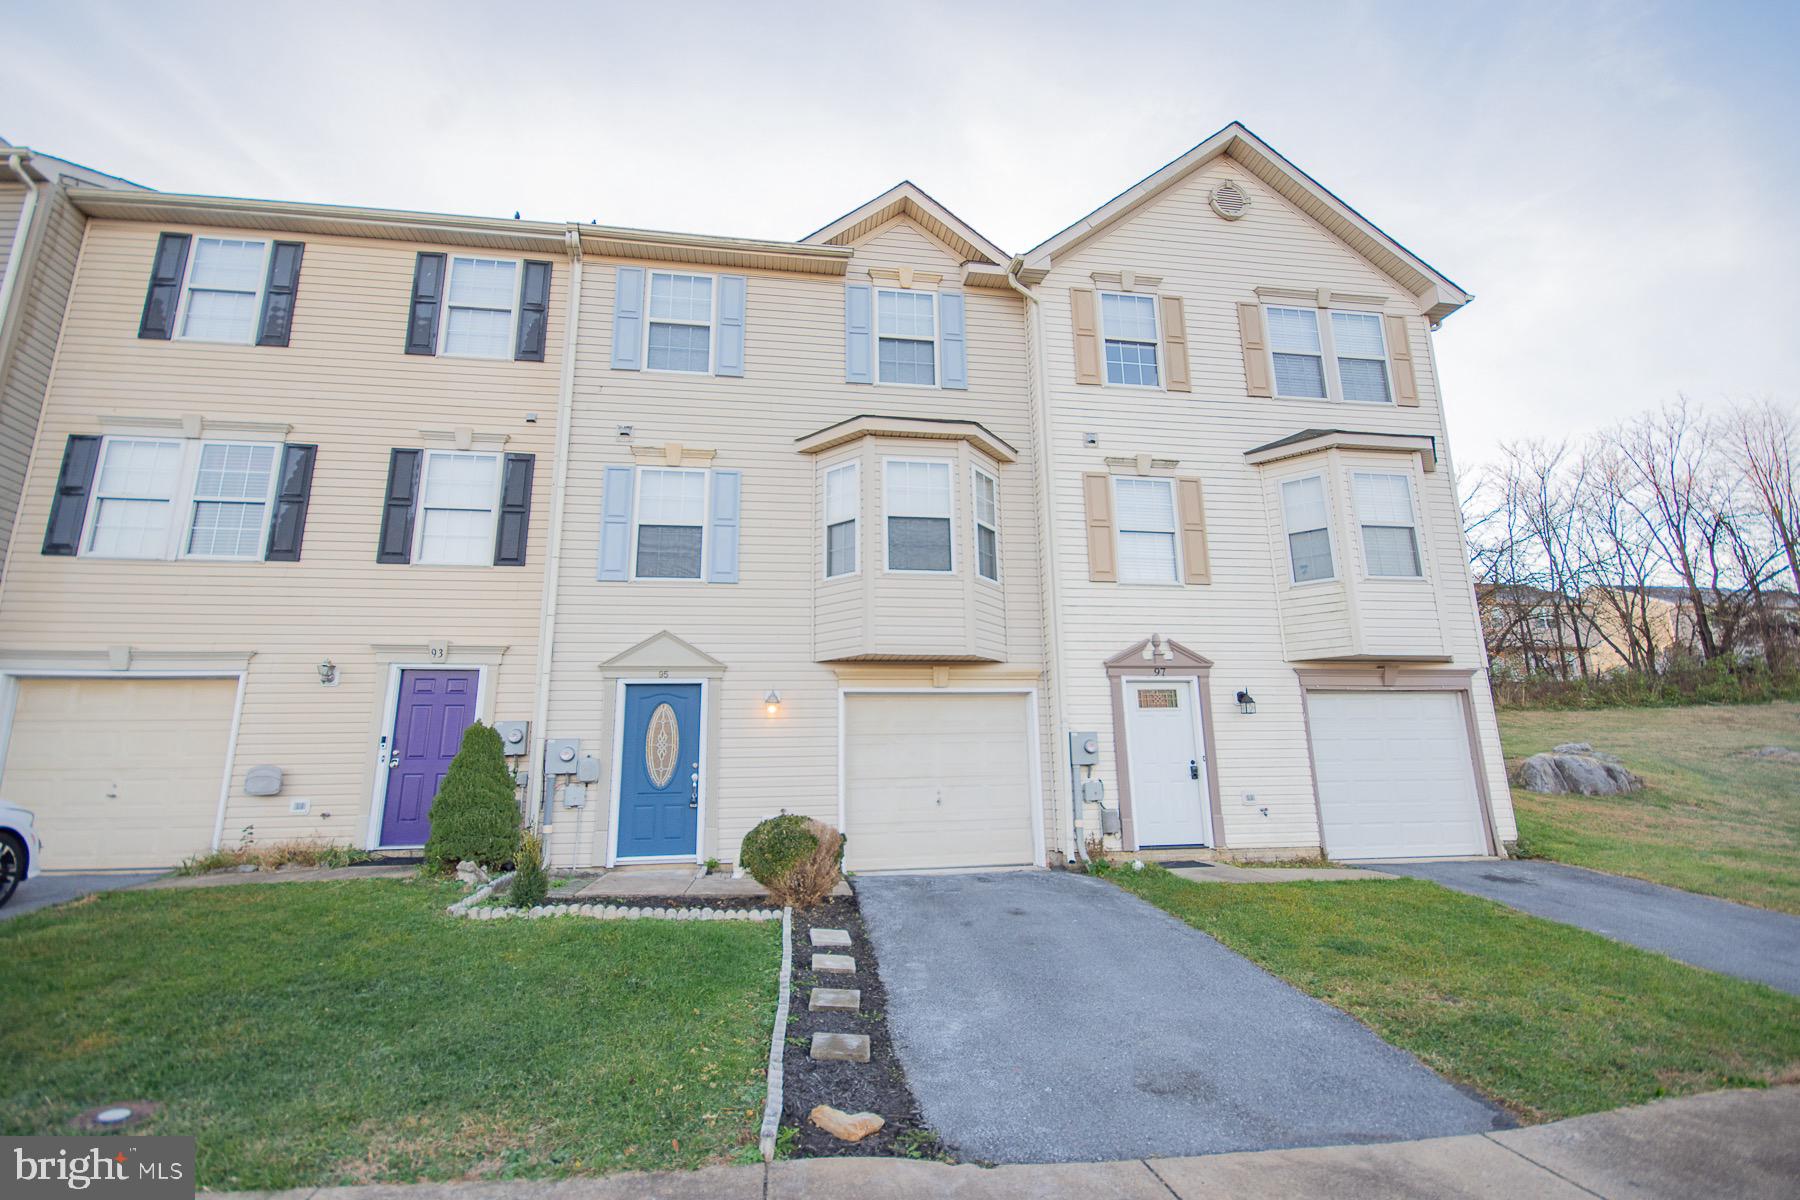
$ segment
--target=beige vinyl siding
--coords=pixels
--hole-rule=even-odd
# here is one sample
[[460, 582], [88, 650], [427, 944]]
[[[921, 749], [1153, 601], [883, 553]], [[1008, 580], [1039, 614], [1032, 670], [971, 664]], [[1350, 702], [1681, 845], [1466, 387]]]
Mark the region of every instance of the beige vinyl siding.
[[[732, 862], [744, 831], [782, 809], [837, 822], [840, 676], [875, 674], [930, 688], [930, 666], [856, 667], [819, 663], [860, 637], [860, 588], [880, 567], [880, 477], [863, 457], [859, 575], [846, 580], [822, 580], [822, 469], [865, 452], [855, 444], [814, 457], [796, 452], [795, 439], [862, 413], [895, 414], [978, 421], [1019, 450], [1019, 461], [1000, 468], [1002, 574], [1009, 581], [1007, 662], [951, 667], [950, 688], [1023, 677], [1032, 687], [1040, 670], [1030, 420], [1025, 381], [1022, 301], [1010, 291], [966, 289], [969, 390], [844, 384], [844, 280], [748, 271], [746, 365], [742, 379], [610, 370], [615, 261], [590, 259], [586, 265], [556, 642], [548, 736], [578, 738], [605, 762], [603, 781], [582, 809], [557, 808], [549, 841], [557, 865], [604, 861], [609, 841], [615, 701], [600, 664], [665, 629], [723, 664], [701, 851]], [[596, 582], [602, 470], [672, 441], [691, 451], [716, 451], [713, 468], [742, 470], [740, 583]], [[960, 278], [960, 261], [911, 222], [899, 217], [873, 231], [856, 248], [852, 279], [872, 265], [938, 272], [949, 282]], [[771, 688], [782, 696], [778, 715], [765, 714], [762, 699]], [[955, 443], [912, 442], [934, 454], [955, 453]], [[874, 456], [914, 453], [885, 440]], [[616, 434], [619, 423], [634, 427], [629, 445]], [[959, 546], [958, 572], [974, 568]], [[883, 645], [917, 651], [898, 639]]]
[[[160, 231], [210, 233], [207, 229], [97, 220], [91, 223], [22, 510], [24, 553], [14, 555], [0, 602], [0, 651], [27, 648], [41, 655], [131, 647], [136, 654], [251, 654], [225, 829], [228, 845], [251, 826], [259, 842], [304, 835], [364, 842], [389, 677], [375, 646], [395, 657], [424, 660], [428, 641], [450, 643], [449, 667], [471, 664], [472, 647], [506, 647], [492, 676], [484, 717], [530, 718], [569, 265], [555, 262], [545, 363], [407, 356], [403, 342], [416, 251], [448, 247], [308, 235], [290, 348], [141, 340], [136, 335], [150, 263]], [[319, 445], [301, 562], [116, 561], [42, 556], [36, 552], [66, 437], [102, 432], [104, 416], [182, 417], [291, 423], [288, 440]], [[508, 437], [505, 450], [538, 455], [527, 567], [378, 565], [374, 556], [390, 448], [423, 446], [421, 429], [458, 429]], [[249, 799], [242, 792], [244, 770], [262, 764], [281, 766], [288, 776], [280, 796]], [[339, 684], [323, 688], [315, 667], [327, 657], [339, 666]], [[310, 812], [290, 814], [295, 799], [309, 800]]]
[[21, 184], [0, 184], [0, 278], [4, 278], [5, 273], [10, 266], [11, 251], [26, 192]]
[[[1155, 631], [1214, 661], [1212, 765], [1219, 779], [1224, 842], [1233, 848], [1305, 848], [1320, 845], [1294, 654], [1327, 653], [1349, 639], [1325, 631], [1345, 628], [1346, 610], [1295, 612], [1283, 594], [1289, 584], [1279, 505], [1263, 472], [1244, 463], [1243, 451], [1310, 427], [1435, 435], [1444, 446], [1444, 426], [1420, 308], [1409, 294], [1238, 164], [1219, 158], [1055, 265], [1036, 291], [1042, 299], [1055, 473], [1049, 507], [1056, 540], [1062, 635], [1056, 663], [1070, 727], [1101, 730], [1101, 761], [1094, 774], [1116, 787], [1111, 705], [1102, 661]], [[1418, 408], [1279, 400], [1249, 395], [1238, 305], [1255, 302], [1259, 285], [1385, 296], [1384, 312], [1406, 316], [1420, 401]], [[1138, 587], [1089, 580], [1081, 476], [1107, 471], [1105, 458], [1146, 454], [1178, 461], [1174, 473], [1204, 480], [1212, 584], [1207, 589]], [[1161, 275], [1160, 292], [1183, 297], [1187, 320], [1192, 394], [1131, 391], [1129, 403], [1105, 403], [1112, 390], [1077, 385], [1069, 296], [1099, 273], [1130, 269]], [[1485, 659], [1457, 522], [1451, 470], [1419, 475], [1421, 554], [1428, 560], [1448, 665], [1470, 669], [1480, 740], [1501, 839], [1515, 837], [1485, 676]], [[1207, 192], [1229, 177], [1254, 201], [1246, 219], [1227, 223], [1209, 211]], [[1259, 706], [1254, 716], [1240, 714], [1231, 700], [1241, 686], [1250, 689]], [[1341, 575], [1350, 552], [1339, 533], [1336, 547]]]

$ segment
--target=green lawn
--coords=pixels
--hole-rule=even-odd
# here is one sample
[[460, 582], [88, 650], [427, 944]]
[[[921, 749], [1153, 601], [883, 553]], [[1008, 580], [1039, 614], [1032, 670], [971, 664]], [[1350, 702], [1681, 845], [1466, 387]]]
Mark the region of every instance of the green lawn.
[[1800, 763], [1751, 759], [1745, 751], [1772, 745], [1800, 750], [1800, 703], [1570, 712], [1502, 710], [1498, 719], [1508, 764], [1561, 742], [1585, 741], [1618, 755], [1648, 782], [1645, 791], [1622, 797], [1543, 796], [1514, 788], [1512, 793], [1524, 847], [1531, 854], [1792, 913], [1800, 913]]
[[760, 1115], [780, 953], [778, 925], [562, 919], [478, 923], [444, 916], [455, 887], [407, 880], [113, 893], [0, 923], [0, 1133], [64, 1133], [78, 1111], [106, 1102], [155, 1101], [165, 1107], [141, 1132], [198, 1136], [198, 1184], [231, 1190], [424, 1179], [541, 1177], [702, 1165], [752, 1147]]
[[1116, 883], [1221, 941], [1307, 993], [1346, 1011], [1447, 1077], [1473, 1086], [1528, 1120], [1547, 1120], [1718, 1088], [1800, 1080], [1800, 998], [1704, 971], [1419, 880], [1241, 885], [1197, 884], [1154, 868], [1110, 873]]

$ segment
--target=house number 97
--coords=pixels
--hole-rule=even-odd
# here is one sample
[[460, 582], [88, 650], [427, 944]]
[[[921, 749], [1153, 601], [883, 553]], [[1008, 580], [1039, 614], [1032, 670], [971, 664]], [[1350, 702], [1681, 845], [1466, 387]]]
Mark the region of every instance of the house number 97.
[[1162, 667], [1153, 667], [1153, 675], [1158, 677], [1165, 676], [1168, 668]]

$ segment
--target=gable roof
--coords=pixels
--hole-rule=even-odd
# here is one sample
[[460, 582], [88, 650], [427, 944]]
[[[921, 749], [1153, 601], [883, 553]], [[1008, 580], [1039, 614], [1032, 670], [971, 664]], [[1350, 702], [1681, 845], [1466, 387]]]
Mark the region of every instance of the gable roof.
[[1005, 267], [1011, 257], [910, 181], [904, 180], [892, 188], [802, 239], [802, 244], [829, 245], [848, 245], [897, 216], [905, 215], [948, 246], [965, 261]]
[[1435, 324], [1474, 298], [1274, 150], [1241, 123], [1235, 120], [1196, 146], [1023, 255], [1020, 279], [1033, 284], [1042, 280], [1057, 260], [1110, 228], [1220, 156], [1228, 156], [1412, 293]]

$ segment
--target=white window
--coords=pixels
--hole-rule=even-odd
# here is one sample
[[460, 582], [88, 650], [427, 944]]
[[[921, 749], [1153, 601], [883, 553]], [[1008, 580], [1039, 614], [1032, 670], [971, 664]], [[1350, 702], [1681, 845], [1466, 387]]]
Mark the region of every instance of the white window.
[[416, 548], [413, 561], [427, 564], [483, 565], [493, 563], [500, 480], [500, 456], [496, 454], [428, 450], [425, 461]]
[[1295, 584], [1333, 579], [1334, 575], [1327, 506], [1323, 478], [1316, 475], [1288, 481], [1282, 484], [1282, 499], [1293, 580]]
[[506, 359], [511, 354], [519, 285], [519, 265], [516, 261], [463, 257], [451, 258], [442, 344], [444, 355]]
[[859, 464], [852, 462], [832, 468], [825, 473], [824, 521], [825, 525], [825, 576], [831, 578], [853, 574], [858, 570], [858, 532], [861, 501]]
[[951, 465], [947, 462], [888, 459], [884, 464], [886, 536], [886, 565], [889, 570], [944, 573], [954, 570], [953, 553]]
[[192, 493], [193, 502], [185, 553], [194, 557], [257, 559], [264, 557], [269, 511], [275, 482], [277, 445], [269, 443], [202, 443], [200, 449]]
[[973, 509], [977, 574], [980, 578], [999, 582], [998, 531], [998, 490], [996, 477], [979, 468], [973, 468]]
[[649, 370], [707, 373], [711, 370], [710, 351], [712, 332], [714, 281], [711, 276], [650, 272], [646, 365]]
[[1107, 383], [1153, 387], [1160, 386], [1157, 352], [1158, 332], [1155, 298], [1151, 296], [1102, 292], [1100, 297]]
[[1276, 396], [1325, 399], [1328, 395], [1323, 364], [1323, 354], [1317, 309], [1269, 306], [1266, 310]]
[[1349, 401], [1377, 403], [1388, 403], [1390, 399], [1385, 341], [1380, 314], [1362, 312], [1332, 311], [1330, 320], [1342, 398]]
[[264, 554], [275, 485], [278, 446], [273, 443], [236, 443], [128, 437], [107, 437], [95, 479], [82, 553], [98, 556], [149, 559], [184, 557], [261, 560]]
[[639, 471], [634, 525], [633, 578], [701, 579], [707, 510], [707, 471], [687, 469], [646, 468]]
[[935, 295], [929, 292], [877, 290], [878, 382], [931, 386], [937, 383], [936, 352]]
[[1401, 474], [1354, 473], [1353, 492], [1357, 519], [1360, 525], [1367, 573], [1371, 576], [1418, 577], [1422, 575], [1409, 478]]
[[245, 343], [253, 342], [266, 273], [269, 242], [259, 240], [196, 237], [183, 296], [183, 311], [178, 326], [182, 339]]
[[1180, 580], [1174, 499], [1172, 481], [1167, 479], [1119, 477], [1114, 480], [1117, 516], [1120, 581], [1127, 583], [1175, 583]]

